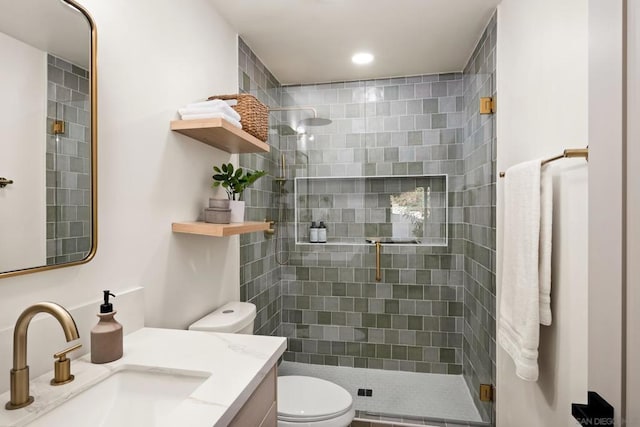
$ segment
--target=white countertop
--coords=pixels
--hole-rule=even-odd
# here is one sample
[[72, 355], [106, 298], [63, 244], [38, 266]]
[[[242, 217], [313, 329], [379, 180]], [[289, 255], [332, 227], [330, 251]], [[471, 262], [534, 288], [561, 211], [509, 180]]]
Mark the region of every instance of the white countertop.
[[2, 403], [9, 400], [9, 392], [1, 394], [0, 427], [24, 427], [44, 413], [66, 401], [117, 371], [131, 368], [156, 372], [177, 373], [184, 371], [198, 372], [209, 377], [203, 383], [164, 420], [167, 426], [195, 427], [226, 426], [234, 417], [286, 349], [286, 339], [281, 337], [212, 333], [165, 329], [143, 328], [126, 336], [124, 340], [124, 354], [122, 358], [110, 363], [98, 365], [90, 363], [89, 355], [72, 361], [71, 370], [76, 379], [67, 385], [54, 387], [49, 384], [52, 372], [31, 380], [31, 394], [35, 399], [34, 403], [22, 409], [7, 411]]

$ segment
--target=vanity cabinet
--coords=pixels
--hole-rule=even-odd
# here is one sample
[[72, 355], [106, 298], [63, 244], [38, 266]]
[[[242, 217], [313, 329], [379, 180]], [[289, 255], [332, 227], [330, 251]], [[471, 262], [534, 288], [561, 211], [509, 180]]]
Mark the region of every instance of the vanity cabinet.
[[229, 425], [231, 427], [245, 427], [249, 426], [268, 427], [277, 427], [277, 368], [274, 366], [257, 388]]

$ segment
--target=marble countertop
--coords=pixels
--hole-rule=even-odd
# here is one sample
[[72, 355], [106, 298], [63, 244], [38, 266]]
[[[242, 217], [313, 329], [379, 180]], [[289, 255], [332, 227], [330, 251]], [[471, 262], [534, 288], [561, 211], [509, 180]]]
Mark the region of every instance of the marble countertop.
[[[110, 363], [98, 365], [90, 363], [89, 355], [72, 361], [72, 372], [75, 376], [75, 380], [63, 386], [54, 387], [49, 384], [52, 372], [31, 380], [31, 395], [35, 397], [34, 404], [18, 410], [8, 411], [2, 406], [0, 413], [0, 427], [18, 427], [25, 426], [47, 412], [116, 372], [127, 369], [171, 373], [196, 372], [209, 377], [163, 421], [163, 425], [192, 427], [207, 426], [225, 426], [232, 420], [286, 349], [286, 339], [279, 337], [213, 333], [166, 329], [143, 328], [126, 336], [124, 340], [124, 354], [122, 358]], [[9, 392], [0, 395], [0, 402], [9, 401]]]

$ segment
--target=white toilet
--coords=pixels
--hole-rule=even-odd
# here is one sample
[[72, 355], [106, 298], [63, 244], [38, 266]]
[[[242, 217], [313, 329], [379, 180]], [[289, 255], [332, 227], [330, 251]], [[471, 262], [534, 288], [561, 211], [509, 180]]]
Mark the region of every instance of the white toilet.
[[[316, 378], [304, 376], [284, 376], [278, 378], [277, 390], [278, 400], [278, 427], [344, 427], [349, 426], [355, 415], [352, 396], [343, 388], [331, 382]], [[239, 302], [230, 302], [189, 326], [189, 330], [211, 332], [252, 334], [256, 313], [255, 304]]]

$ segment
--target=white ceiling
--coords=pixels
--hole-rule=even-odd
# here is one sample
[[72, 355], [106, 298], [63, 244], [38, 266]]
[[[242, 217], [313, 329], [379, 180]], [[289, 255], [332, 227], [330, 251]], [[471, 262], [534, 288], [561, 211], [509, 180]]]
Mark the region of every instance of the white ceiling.
[[[463, 68], [500, 0], [224, 0], [211, 0], [219, 12], [238, 33], [282, 84], [326, 82], [459, 71]], [[375, 62], [366, 66], [357, 66], [351, 63], [351, 56], [357, 51], [369, 51], [375, 55]]]
[[59, 0], [0, 0], [0, 31], [12, 37], [41, 50], [62, 58], [86, 69], [90, 69], [91, 39], [91, 30], [87, 19], [78, 11], [64, 4]]

